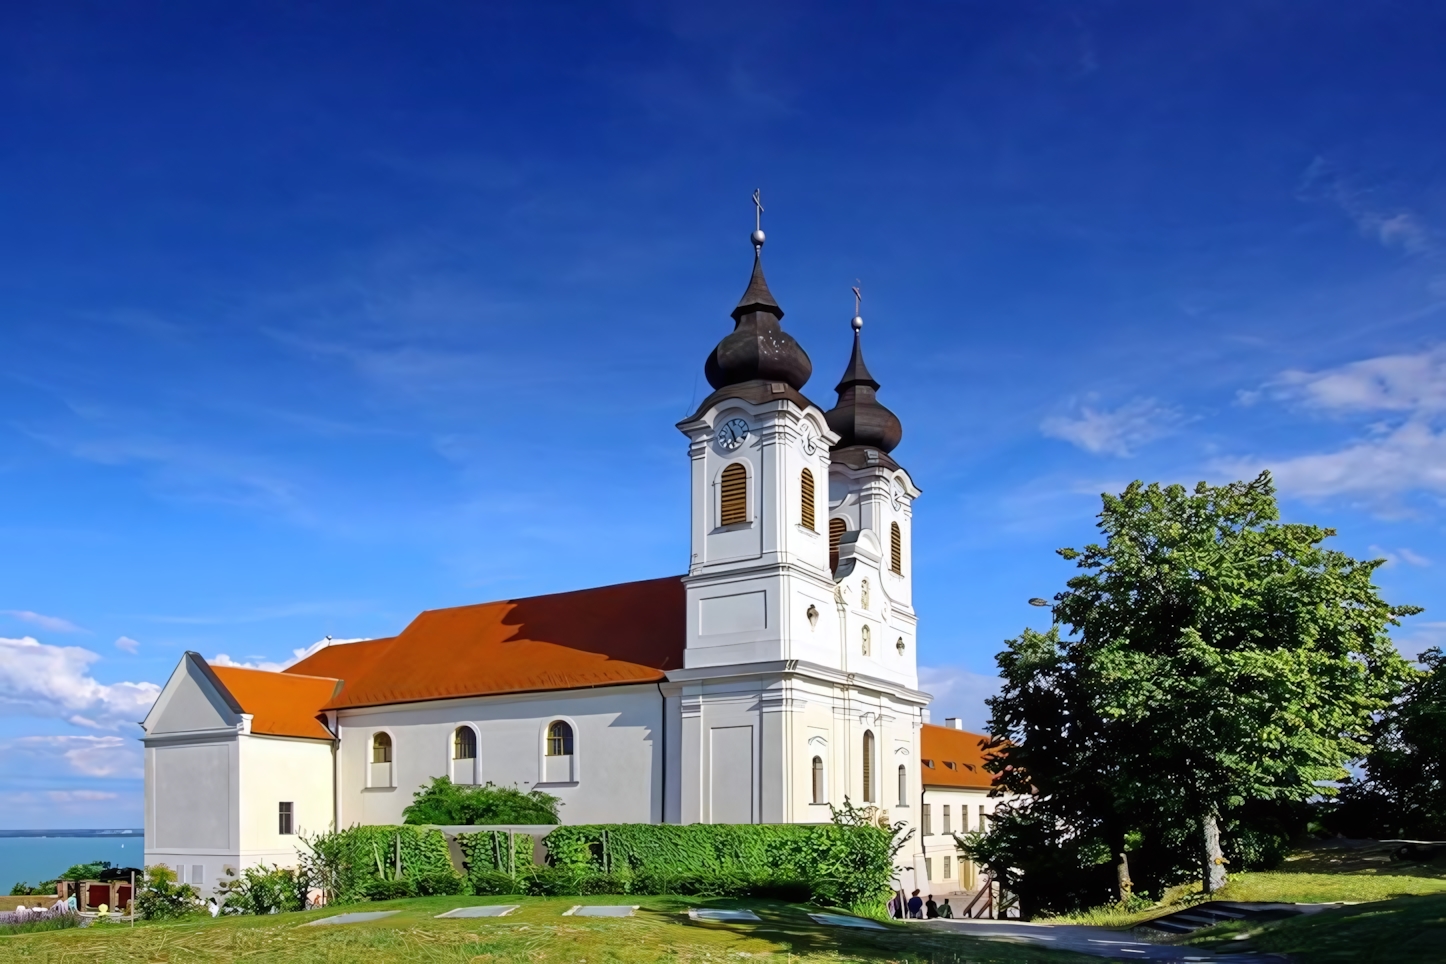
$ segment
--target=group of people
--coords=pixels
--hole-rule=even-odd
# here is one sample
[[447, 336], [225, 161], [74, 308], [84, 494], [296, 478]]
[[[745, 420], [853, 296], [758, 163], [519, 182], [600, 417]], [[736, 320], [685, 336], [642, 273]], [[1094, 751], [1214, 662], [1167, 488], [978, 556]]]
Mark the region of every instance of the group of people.
[[38, 904], [32, 908], [22, 904], [9, 913], [7, 923], [18, 923], [49, 915], [68, 913], [76, 913], [76, 897], [72, 896], [64, 900], [57, 900], [47, 908], [44, 904]]
[[938, 905], [932, 894], [921, 899], [919, 889], [915, 889], [907, 900], [902, 891], [897, 891], [888, 906], [890, 916], [897, 919], [950, 919], [954, 917], [953, 910], [947, 897]]

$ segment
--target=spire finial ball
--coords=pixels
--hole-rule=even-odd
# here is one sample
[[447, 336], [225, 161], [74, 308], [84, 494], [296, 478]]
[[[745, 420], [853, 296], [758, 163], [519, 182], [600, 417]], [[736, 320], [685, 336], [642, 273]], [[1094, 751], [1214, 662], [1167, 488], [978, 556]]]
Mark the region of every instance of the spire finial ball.
[[751, 243], [757, 248], [761, 248], [765, 242], [766, 238], [765, 233], [760, 229], [756, 229], [751, 235]]
[[860, 314], [853, 317], [851, 323], [852, 327], [856, 332], [861, 331], [863, 324], [863, 320]]

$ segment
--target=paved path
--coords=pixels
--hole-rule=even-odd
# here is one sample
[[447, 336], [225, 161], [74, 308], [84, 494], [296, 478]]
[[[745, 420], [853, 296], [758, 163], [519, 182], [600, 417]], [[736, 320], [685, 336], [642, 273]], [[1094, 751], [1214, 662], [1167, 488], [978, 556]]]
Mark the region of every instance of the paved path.
[[931, 920], [917, 922], [917, 926], [953, 931], [976, 938], [1024, 944], [1085, 954], [1117, 960], [1144, 960], [1162, 962], [1214, 962], [1218, 964], [1276, 964], [1287, 960], [1281, 956], [1255, 953], [1223, 954], [1201, 949], [1153, 943], [1135, 938], [1127, 932], [1083, 925], [1044, 924], [998, 920]]

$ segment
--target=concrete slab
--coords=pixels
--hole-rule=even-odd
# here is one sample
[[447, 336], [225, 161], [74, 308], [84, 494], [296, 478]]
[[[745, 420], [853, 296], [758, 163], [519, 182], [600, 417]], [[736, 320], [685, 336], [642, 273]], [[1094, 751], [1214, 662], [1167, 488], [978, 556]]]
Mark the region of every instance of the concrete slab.
[[399, 912], [394, 911], [358, 912], [348, 913], [309, 922], [305, 926], [362, 923], [382, 919], [393, 915]]
[[487, 918], [504, 917], [517, 909], [522, 905], [479, 905], [459, 908], [437, 915], [436, 919], [479, 918]]
[[741, 909], [691, 908], [688, 912], [689, 917], [694, 920], [719, 921], [749, 921], [756, 922], [761, 920], [752, 910]]
[[634, 911], [641, 905], [577, 905], [564, 912], [564, 916], [593, 917], [629, 917], [634, 916]]
[[845, 915], [821, 912], [808, 914], [816, 922], [827, 926], [850, 927], [864, 929], [870, 929], [883, 930], [887, 929], [884, 925], [872, 920]]
[[1000, 920], [956, 920], [914, 921], [913, 925], [945, 930], [985, 940], [994, 940], [1074, 952], [1117, 960], [1143, 960], [1181, 964], [1188, 962], [1228, 962], [1232, 964], [1273, 964], [1286, 960], [1276, 955], [1253, 953], [1220, 954], [1197, 948], [1159, 944], [1134, 938], [1129, 932], [1085, 925], [1062, 925]]

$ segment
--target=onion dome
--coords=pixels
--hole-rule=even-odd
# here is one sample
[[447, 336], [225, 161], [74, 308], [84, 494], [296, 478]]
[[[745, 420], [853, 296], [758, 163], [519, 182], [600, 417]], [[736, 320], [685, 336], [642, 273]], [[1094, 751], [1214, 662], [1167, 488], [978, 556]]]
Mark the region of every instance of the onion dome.
[[896, 415], [877, 401], [876, 392], [880, 386], [867, 369], [861, 347], [862, 318], [856, 315], [852, 321], [854, 340], [851, 358], [837, 387], [838, 401], [834, 408], [826, 413], [827, 425], [841, 438], [833, 447], [834, 452], [852, 446], [873, 448], [887, 454], [900, 443], [903, 433], [901, 422]]
[[762, 231], [754, 231], [755, 260], [749, 284], [732, 316], [736, 328], [718, 343], [705, 362], [705, 376], [715, 389], [756, 380], [783, 382], [799, 391], [812, 373], [811, 361], [798, 343], [779, 327], [783, 312], [769, 291], [761, 265]]

